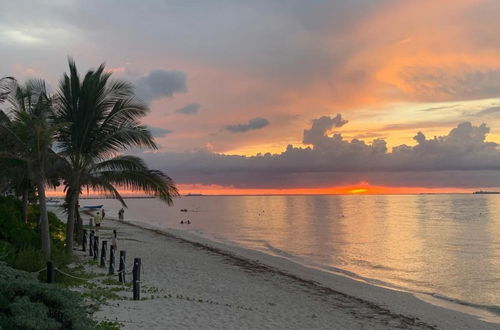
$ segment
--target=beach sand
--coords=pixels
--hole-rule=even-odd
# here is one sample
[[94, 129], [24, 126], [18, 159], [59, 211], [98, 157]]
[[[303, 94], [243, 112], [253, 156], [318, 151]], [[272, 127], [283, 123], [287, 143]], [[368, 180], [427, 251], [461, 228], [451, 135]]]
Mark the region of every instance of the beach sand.
[[[206, 240], [181, 231], [166, 231], [151, 227], [147, 229], [134, 223], [127, 223], [107, 219], [98, 236], [110, 242], [112, 228], [118, 231], [118, 250], [126, 250], [127, 270], [131, 268], [134, 258], [141, 258], [143, 267], [141, 282], [143, 288], [140, 301], [126, 300], [108, 300], [93, 316], [99, 320], [120, 321], [125, 329], [498, 329], [498, 325], [481, 321], [473, 316], [426, 303], [410, 294], [373, 286], [347, 278], [300, 266], [282, 258]], [[132, 281], [131, 275], [127, 275], [127, 281]]]

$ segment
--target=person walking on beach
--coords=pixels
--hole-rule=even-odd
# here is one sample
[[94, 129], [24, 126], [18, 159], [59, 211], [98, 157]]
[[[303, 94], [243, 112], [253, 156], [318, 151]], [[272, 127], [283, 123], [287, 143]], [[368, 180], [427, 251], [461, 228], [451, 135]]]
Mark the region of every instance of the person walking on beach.
[[100, 212], [97, 212], [95, 217], [94, 218], [95, 225], [96, 227], [100, 227], [102, 220], [102, 215], [101, 217]]

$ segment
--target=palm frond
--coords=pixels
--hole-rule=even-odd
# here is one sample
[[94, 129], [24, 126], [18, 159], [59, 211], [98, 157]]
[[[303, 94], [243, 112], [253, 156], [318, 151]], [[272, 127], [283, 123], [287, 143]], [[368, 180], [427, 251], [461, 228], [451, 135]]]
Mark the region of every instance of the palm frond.
[[102, 180], [131, 191], [141, 191], [148, 195], [157, 197], [170, 205], [173, 203], [173, 197], [180, 196], [172, 179], [160, 171], [155, 170], [137, 171], [129, 171], [123, 170], [121, 171], [105, 171], [99, 172], [96, 176]]
[[12, 91], [16, 81], [15, 78], [11, 77], [5, 77], [0, 79], [0, 103], [4, 102], [8, 96]]

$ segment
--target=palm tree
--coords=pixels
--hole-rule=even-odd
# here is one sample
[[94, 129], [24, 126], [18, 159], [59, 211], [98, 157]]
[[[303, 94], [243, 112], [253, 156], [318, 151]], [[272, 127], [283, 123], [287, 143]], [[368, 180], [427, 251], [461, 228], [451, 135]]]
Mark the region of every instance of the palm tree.
[[3, 139], [1, 146], [0, 157], [4, 163], [9, 161], [11, 165], [17, 164], [16, 168], [13, 168], [24, 188], [31, 182], [35, 183], [37, 191], [40, 210], [40, 225], [42, 248], [47, 258], [50, 258], [50, 237], [45, 192], [45, 187], [47, 180], [46, 170], [51, 154], [51, 149], [58, 126], [52, 126], [49, 119], [52, 109], [51, 100], [46, 91], [45, 83], [40, 80], [30, 80], [23, 86], [18, 85], [12, 93], [5, 97], [8, 107], [6, 112], [0, 110], [0, 134]]
[[[15, 191], [17, 195], [21, 195], [23, 208], [22, 211], [22, 217], [24, 222], [27, 223], [27, 213], [28, 195], [30, 191], [34, 186], [29, 177], [29, 170], [26, 162], [18, 159], [12, 159], [0, 158], [0, 192], [4, 193], [8, 191]], [[0, 79], [0, 103], [4, 102], [15, 88], [16, 80], [12, 77], [5, 77]], [[5, 135], [0, 133], [0, 140], [4, 142], [2, 146], [4, 150], [12, 150], [13, 144], [8, 145], [9, 134]]]
[[[147, 114], [148, 110], [145, 104], [138, 100], [134, 95], [133, 87], [127, 82], [120, 80], [110, 80], [111, 73], [106, 72], [103, 64], [96, 70], [90, 70], [81, 80], [73, 60], [69, 58], [69, 75], [65, 73], [59, 85], [58, 100], [55, 109], [55, 122], [68, 124], [60, 129], [57, 140], [57, 148], [64, 161], [60, 167], [60, 173], [64, 181], [68, 214], [66, 244], [68, 251], [72, 251], [75, 225], [75, 216], [80, 194], [84, 188], [95, 190], [117, 199], [126, 207], [118, 189], [141, 190], [148, 194], [157, 196], [168, 204], [172, 204], [172, 198], [179, 195], [174, 182], [162, 172], [149, 169], [140, 158], [120, 154], [125, 150], [136, 147], [157, 148], [150, 131], [138, 121]], [[77, 224], [80, 230], [82, 224]]]

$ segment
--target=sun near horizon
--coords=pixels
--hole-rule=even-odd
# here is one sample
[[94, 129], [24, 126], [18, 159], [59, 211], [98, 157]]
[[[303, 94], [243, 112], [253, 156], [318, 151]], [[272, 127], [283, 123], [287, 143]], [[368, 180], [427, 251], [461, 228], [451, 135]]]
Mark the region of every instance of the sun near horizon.
[[[451, 187], [443, 188], [419, 187], [402, 187], [380, 186], [371, 186], [367, 182], [357, 185], [351, 185], [330, 187], [308, 188], [270, 189], [250, 189], [209, 185], [178, 185], [180, 196], [191, 195], [217, 196], [248, 195], [348, 195], [395, 195], [424, 194], [469, 194], [482, 188], [471, 189], [455, 188]], [[64, 197], [64, 193], [59, 189], [48, 189], [47, 196], [54, 198], [59, 198]], [[121, 194], [126, 197], [130, 197], [145, 196], [141, 192], [125, 190], [120, 190]], [[93, 198], [104, 197], [99, 191], [89, 191], [88, 193], [84, 193], [80, 196], [83, 198], [89, 197]]]

